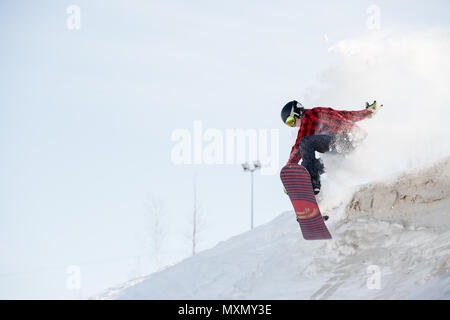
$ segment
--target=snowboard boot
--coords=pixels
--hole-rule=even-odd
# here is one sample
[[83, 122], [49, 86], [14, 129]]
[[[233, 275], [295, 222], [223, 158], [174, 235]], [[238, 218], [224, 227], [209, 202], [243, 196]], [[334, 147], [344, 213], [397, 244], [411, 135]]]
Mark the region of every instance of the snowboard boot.
[[320, 181], [320, 177], [319, 175], [317, 176], [311, 177], [311, 181], [314, 193], [316, 195], [320, 192], [321, 186]]

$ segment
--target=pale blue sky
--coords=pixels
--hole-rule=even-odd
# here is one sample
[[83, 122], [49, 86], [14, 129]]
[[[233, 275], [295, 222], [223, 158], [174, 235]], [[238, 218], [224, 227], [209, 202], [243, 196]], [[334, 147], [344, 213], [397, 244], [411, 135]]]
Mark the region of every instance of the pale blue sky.
[[[280, 129], [280, 163], [284, 163], [289, 155], [291, 130], [282, 125], [279, 116], [280, 107], [292, 98], [301, 99], [317, 81], [319, 74], [337, 58], [326, 49], [339, 40], [366, 33], [367, 7], [374, 4], [381, 8], [381, 28], [408, 26], [418, 28], [449, 25], [450, 7], [448, 1], [291, 1], [35, 1], [0, 1], [0, 134], [0, 298], [79, 298], [94, 294], [103, 288], [137, 276], [135, 256], [142, 255], [137, 242], [137, 234], [142, 234], [146, 199], [150, 193], [165, 201], [168, 227], [163, 259], [167, 264], [189, 256], [189, 243], [183, 236], [189, 229], [188, 221], [192, 208], [192, 184], [194, 173], [198, 175], [198, 194], [206, 220], [200, 248], [207, 248], [249, 228], [249, 175], [243, 173], [239, 165], [175, 165], [170, 161], [171, 133], [178, 128], [192, 129], [194, 120], [200, 120], [205, 128], [219, 129], [250, 128]], [[265, 223], [291, 206], [282, 191], [278, 175], [263, 176], [256, 174], [255, 179], [255, 225]], [[82, 292], [72, 292], [65, 288], [65, 267], [78, 264], [82, 269]], [[81, 30], [71, 31], [66, 28], [67, 8], [72, 3], [81, 7]]]

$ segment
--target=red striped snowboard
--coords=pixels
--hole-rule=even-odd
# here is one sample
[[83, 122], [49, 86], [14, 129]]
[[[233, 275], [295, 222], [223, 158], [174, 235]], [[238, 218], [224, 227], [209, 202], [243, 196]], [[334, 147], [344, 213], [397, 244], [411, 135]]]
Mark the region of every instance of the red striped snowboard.
[[321, 213], [315, 198], [311, 182], [311, 178], [307, 170], [303, 166], [296, 164], [290, 164], [282, 168], [280, 175], [283, 184], [289, 196], [295, 211], [304, 239], [309, 240], [317, 240], [330, 239], [332, 238], [325, 224]]

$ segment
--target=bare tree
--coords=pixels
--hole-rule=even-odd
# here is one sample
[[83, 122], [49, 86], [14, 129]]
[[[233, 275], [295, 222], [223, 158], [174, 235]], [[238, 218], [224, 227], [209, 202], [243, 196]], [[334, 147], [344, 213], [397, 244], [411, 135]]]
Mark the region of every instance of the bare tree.
[[144, 251], [144, 255], [148, 256], [150, 260], [155, 266], [157, 271], [161, 270], [162, 265], [161, 258], [162, 249], [165, 236], [164, 228], [165, 210], [165, 204], [161, 199], [150, 195], [144, 204], [145, 208], [144, 219], [144, 231], [143, 235], [138, 235], [138, 240], [140, 243], [141, 250]]
[[197, 220], [198, 216], [197, 207], [197, 190], [196, 179], [196, 175], [194, 175], [194, 201], [193, 216], [192, 225], [193, 223], [192, 234], [192, 255], [194, 256], [196, 253], [196, 246], [198, 221]]
[[195, 173], [193, 183], [193, 211], [191, 223], [192, 225], [192, 229], [190, 237], [192, 244], [192, 257], [197, 253], [197, 249], [199, 233], [201, 232], [204, 224], [204, 219], [203, 212], [200, 205], [198, 203], [197, 177], [197, 176]]

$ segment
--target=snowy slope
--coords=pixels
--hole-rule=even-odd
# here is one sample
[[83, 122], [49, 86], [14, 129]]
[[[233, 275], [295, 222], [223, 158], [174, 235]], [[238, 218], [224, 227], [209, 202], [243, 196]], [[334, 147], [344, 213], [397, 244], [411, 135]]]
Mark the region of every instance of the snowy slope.
[[330, 213], [331, 219], [327, 222], [334, 239], [329, 241], [303, 241], [293, 212], [284, 212], [271, 222], [221, 243], [214, 247], [165, 270], [107, 290], [97, 298], [102, 299], [450, 299], [450, 158], [445, 158], [437, 164], [359, 187], [356, 192], [341, 191], [351, 197], [338, 197], [321, 202], [322, 209]]

